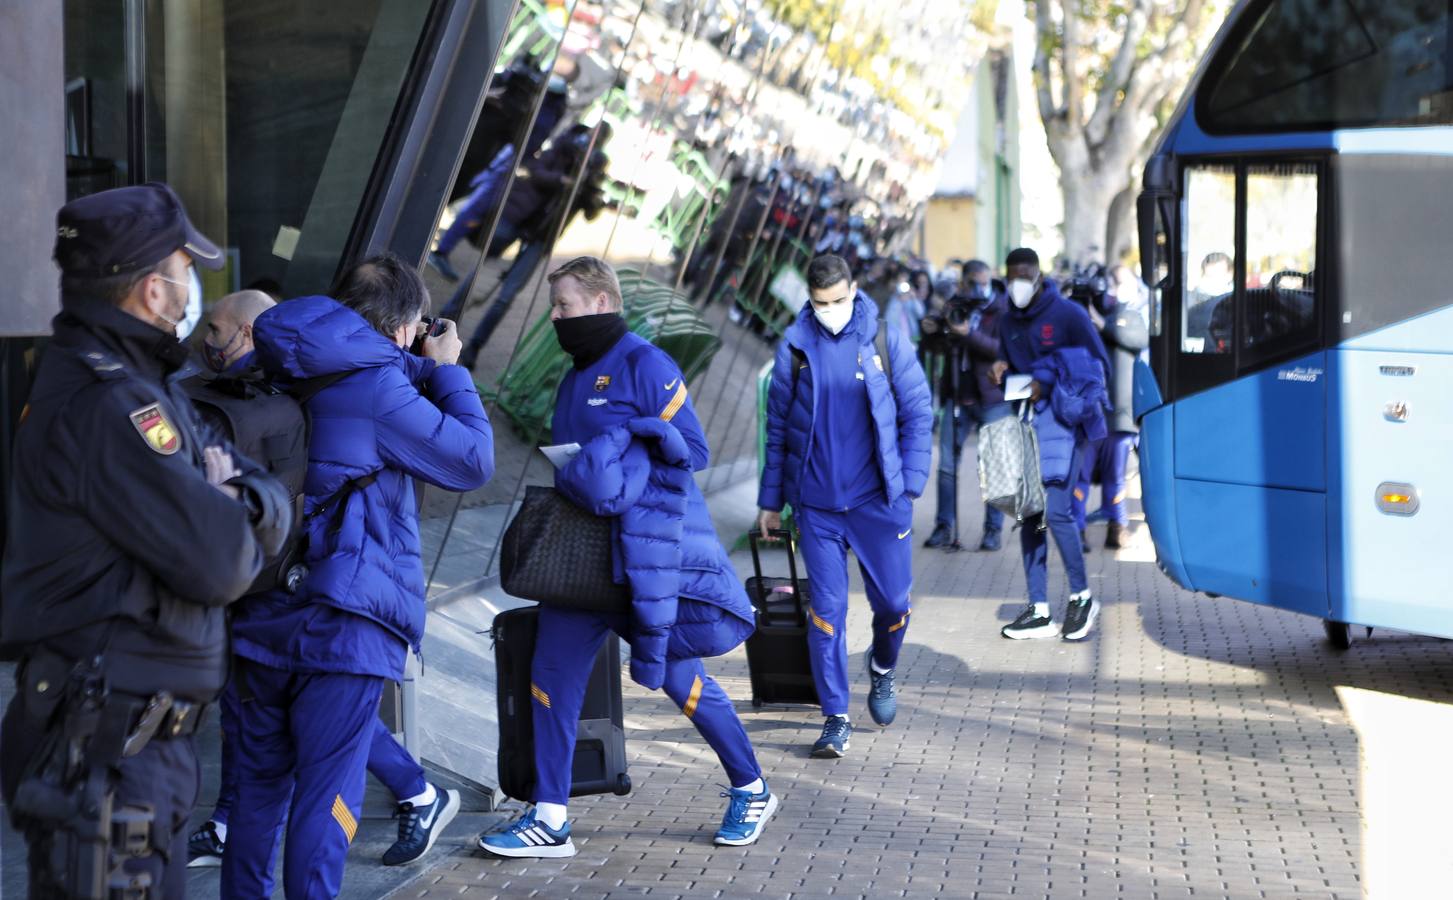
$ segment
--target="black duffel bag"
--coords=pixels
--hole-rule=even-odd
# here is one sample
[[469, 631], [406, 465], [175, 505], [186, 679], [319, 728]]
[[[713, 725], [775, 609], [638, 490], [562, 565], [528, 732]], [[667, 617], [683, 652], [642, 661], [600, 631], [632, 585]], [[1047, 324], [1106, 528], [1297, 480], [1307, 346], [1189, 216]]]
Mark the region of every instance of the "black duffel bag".
[[627, 586], [613, 582], [613, 541], [611, 520], [581, 509], [551, 487], [527, 486], [523, 504], [503, 535], [501, 551], [501, 584], [506, 593], [544, 605], [602, 613], [627, 613], [630, 608], [630, 595]]

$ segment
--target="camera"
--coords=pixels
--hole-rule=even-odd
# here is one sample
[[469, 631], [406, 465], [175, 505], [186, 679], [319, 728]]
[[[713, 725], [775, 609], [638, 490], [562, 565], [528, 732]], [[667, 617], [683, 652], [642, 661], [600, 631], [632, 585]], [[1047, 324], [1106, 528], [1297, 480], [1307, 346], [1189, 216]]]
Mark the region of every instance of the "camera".
[[441, 334], [446, 330], [445, 320], [441, 318], [426, 317], [422, 318], [415, 338], [409, 349], [414, 355], [422, 356], [424, 343], [427, 338]]
[[968, 322], [973, 310], [972, 300], [956, 296], [946, 301], [941, 311], [930, 314], [920, 319], [920, 340], [926, 350], [932, 352], [942, 350], [948, 341], [953, 337], [950, 327], [961, 327]]
[[1068, 296], [1083, 307], [1103, 310], [1109, 287], [1109, 276], [1106, 267], [1098, 263], [1087, 263], [1075, 267], [1070, 276], [1068, 288]]

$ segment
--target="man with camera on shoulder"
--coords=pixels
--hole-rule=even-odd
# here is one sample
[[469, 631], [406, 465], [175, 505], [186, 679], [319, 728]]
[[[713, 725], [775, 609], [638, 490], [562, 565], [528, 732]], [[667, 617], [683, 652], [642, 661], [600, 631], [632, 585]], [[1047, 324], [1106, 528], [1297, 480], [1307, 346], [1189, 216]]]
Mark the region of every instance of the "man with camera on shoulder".
[[[957, 474], [963, 445], [973, 431], [1012, 414], [1010, 404], [1005, 401], [1003, 388], [993, 379], [991, 370], [999, 354], [999, 324], [1006, 304], [1003, 283], [993, 278], [989, 264], [976, 259], [965, 264], [959, 292], [946, 304], [941, 313], [925, 318], [921, 327], [924, 349], [945, 356], [940, 392], [943, 401], [938, 478], [938, 500], [935, 529], [923, 546], [933, 548], [960, 549], [957, 530]], [[997, 551], [1001, 546], [1003, 512], [985, 503], [980, 551]]]

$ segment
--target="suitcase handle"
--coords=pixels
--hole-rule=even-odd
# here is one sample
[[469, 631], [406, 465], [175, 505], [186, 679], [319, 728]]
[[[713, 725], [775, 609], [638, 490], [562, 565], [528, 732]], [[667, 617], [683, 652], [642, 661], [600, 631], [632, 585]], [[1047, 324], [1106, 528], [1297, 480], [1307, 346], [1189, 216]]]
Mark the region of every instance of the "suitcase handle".
[[794, 595], [797, 599], [799, 625], [806, 626], [806, 613], [802, 590], [795, 561], [795, 539], [791, 531], [786, 529], [774, 529], [769, 531], [767, 539], [763, 537], [758, 529], [751, 529], [748, 534], [755, 575], [760, 583], [763, 578], [758, 544], [764, 540], [782, 543], [787, 552], [789, 565], [789, 574]]

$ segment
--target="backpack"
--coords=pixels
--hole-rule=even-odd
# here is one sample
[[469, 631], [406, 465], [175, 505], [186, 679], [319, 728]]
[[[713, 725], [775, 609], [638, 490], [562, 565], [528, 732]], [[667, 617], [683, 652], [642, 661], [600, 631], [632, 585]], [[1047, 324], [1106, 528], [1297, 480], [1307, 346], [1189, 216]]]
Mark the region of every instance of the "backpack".
[[298, 382], [287, 392], [261, 379], [254, 370], [244, 377], [189, 378], [183, 385], [199, 414], [247, 458], [259, 464], [287, 489], [293, 511], [293, 525], [280, 553], [267, 561], [246, 594], [265, 592], [280, 588], [293, 591], [307, 571], [301, 564], [304, 555], [308, 521], [324, 511], [341, 497], [345, 506], [348, 494], [373, 482], [373, 475], [348, 481], [329, 501], [319, 504], [311, 516], [304, 516], [304, 484], [308, 468], [311, 424], [305, 404], [319, 392], [352, 372], [344, 372]]

